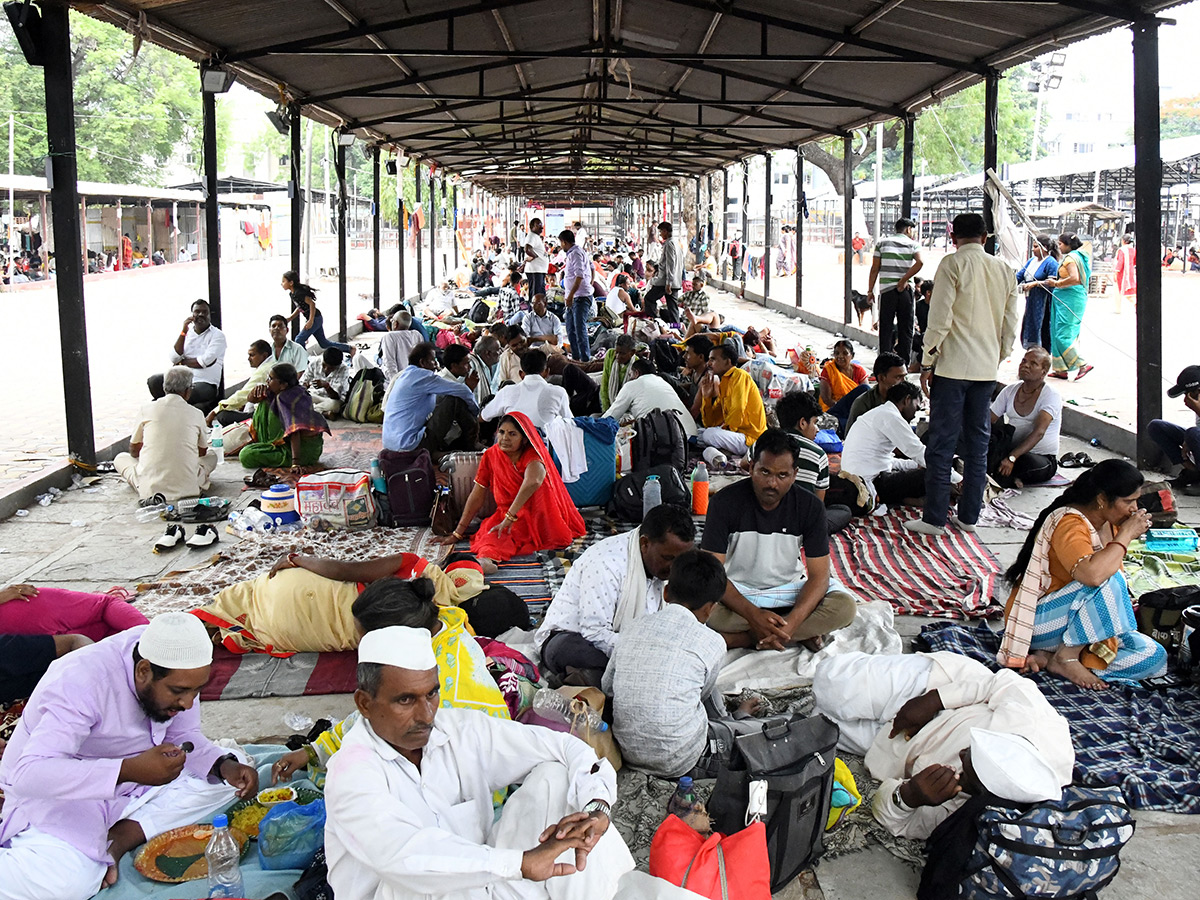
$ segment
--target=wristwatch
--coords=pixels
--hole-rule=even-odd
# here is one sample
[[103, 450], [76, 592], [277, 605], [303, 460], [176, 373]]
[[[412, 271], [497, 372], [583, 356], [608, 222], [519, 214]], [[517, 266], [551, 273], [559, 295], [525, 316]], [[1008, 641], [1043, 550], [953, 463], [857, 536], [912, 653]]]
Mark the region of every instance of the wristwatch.
[[584, 805], [582, 812], [590, 814], [596, 812], [602, 813], [611, 820], [611, 805], [605, 801], [599, 799], [595, 799]]
[[1016, 457], [1010, 454], [1007, 458], [1010, 463], [1015, 463], [1016, 461]]
[[894, 790], [892, 798], [895, 805], [902, 811], [906, 812], [910, 812], [914, 809], [908, 806], [902, 798], [901, 789], [903, 782], [900, 782]]

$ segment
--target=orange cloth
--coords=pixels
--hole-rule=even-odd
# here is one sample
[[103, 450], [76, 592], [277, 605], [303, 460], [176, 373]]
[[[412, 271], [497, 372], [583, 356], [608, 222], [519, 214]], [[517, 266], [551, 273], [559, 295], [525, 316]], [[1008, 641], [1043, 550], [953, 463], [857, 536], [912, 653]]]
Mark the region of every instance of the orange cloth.
[[[829, 384], [833, 403], [838, 402], [848, 393], [867, 380], [867, 374], [864, 368], [856, 363], [852, 363], [852, 375], [848, 376], [841, 372], [834, 361], [830, 360], [824, 367], [821, 372], [820, 378]], [[823, 410], [828, 411], [832, 404], [827, 405], [822, 399], [821, 404]]]

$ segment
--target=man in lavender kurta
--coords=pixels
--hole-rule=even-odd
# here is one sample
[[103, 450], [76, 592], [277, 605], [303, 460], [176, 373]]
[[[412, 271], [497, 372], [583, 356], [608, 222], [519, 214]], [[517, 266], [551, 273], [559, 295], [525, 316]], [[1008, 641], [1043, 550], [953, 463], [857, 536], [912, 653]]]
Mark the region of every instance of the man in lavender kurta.
[[213, 646], [201, 622], [187, 613], [165, 613], [146, 626], [132, 628], [55, 661], [35, 690], [0, 763], [0, 786], [6, 797], [0, 820], [0, 900], [84, 900], [116, 880], [117, 864], [125, 852], [168, 829], [202, 821], [240, 797], [252, 796], [258, 788], [257, 772], [201, 734], [197, 696], [209, 678]]

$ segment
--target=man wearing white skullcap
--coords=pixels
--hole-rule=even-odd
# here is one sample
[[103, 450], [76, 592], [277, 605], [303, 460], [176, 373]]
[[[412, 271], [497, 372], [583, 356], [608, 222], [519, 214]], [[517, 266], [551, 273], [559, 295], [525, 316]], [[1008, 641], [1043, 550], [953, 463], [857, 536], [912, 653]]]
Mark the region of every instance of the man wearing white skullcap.
[[[549, 897], [606, 900], [615, 896], [619, 877], [633, 868], [633, 860], [616, 830], [610, 829], [609, 811], [617, 795], [614, 769], [581, 740], [564, 733], [490, 717], [472, 709], [439, 708], [439, 679], [428, 630], [393, 626], [368, 632], [360, 642], [356, 705], [362, 716], [330, 761], [326, 786], [326, 853], [330, 884], [339, 900], [414, 900], [436, 896], [461, 900], [544, 900]], [[509, 799], [498, 822], [493, 823], [492, 791], [516, 782], [522, 785]]]
[[135, 627], [77, 651], [54, 663], [35, 689], [0, 764], [0, 786], [6, 797], [0, 829], [0, 900], [84, 900], [115, 880], [121, 855], [148, 838], [175, 827], [204, 821], [240, 797], [252, 796], [257, 790], [257, 772], [201, 734], [197, 696], [209, 678], [213, 646], [201, 621], [186, 613], [165, 613], [144, 626]]
[[971, 795], [983, 790], [1014, 802], [1033, 802], [1061, 796], [1061, 787], [1071, 783], [1075, 756], [1067, 722], [1046, 700], [1035, 683], [1009, 670], [993, 671], [966, 656], [945, 652], [874, 656], [853, 651], [828, 658], [817, 666], [813, 685], [815, 710], [832, 718], [841, 728], [840, 749], [864, 755], [868, 771], [881, 781], [871, 808], [877, 820], [895, 835], [924, 840]]

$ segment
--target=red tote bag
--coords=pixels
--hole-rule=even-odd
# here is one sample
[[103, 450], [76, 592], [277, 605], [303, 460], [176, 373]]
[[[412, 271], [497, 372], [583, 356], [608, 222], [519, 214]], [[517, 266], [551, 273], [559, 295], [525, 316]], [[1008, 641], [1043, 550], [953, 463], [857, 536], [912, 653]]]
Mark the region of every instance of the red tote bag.
[[770, 900], [770, 865], [767, 852], [764, 823], [756, 822], [729, 837], [716, 832], [706, 839], [675, 815], [669, 815], [656, 832], [652, 840], [649, 862], [649, 873], [712, 900]]

